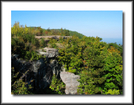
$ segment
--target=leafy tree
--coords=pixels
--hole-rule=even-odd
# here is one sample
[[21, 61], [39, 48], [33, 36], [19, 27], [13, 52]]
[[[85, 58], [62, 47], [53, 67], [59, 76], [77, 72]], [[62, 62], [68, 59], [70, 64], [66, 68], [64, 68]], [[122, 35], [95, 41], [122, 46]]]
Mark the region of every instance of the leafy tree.
[[70, 36], [69, 30], [65, 30], [65, 36]]

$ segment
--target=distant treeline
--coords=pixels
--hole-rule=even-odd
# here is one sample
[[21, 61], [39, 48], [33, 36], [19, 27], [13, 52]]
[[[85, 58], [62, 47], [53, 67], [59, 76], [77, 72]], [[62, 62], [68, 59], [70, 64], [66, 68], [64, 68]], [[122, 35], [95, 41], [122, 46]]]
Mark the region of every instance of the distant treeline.
[[72, 31], [65, 29], [60, 28], [62, 29], [49, 29], [51, 28], [45, 29], [41, 28], [41, 26], [39, 27], [29, 27], [25, 26], [25, 27], [21, 25], [22, 26], [20, 26], [18, 21], [17, 23], [15, 23], [13, 27], [12, 26], [12, 30], [15, 26], [19, 26], [20, 28], [27, 28], [29, 32], [30, 33], [37, 36], [42, 36], [55, 35], [68, 36], [74, 36], [74, 35], [80, 38], [82, 38], [84, 35], [75, 31]]

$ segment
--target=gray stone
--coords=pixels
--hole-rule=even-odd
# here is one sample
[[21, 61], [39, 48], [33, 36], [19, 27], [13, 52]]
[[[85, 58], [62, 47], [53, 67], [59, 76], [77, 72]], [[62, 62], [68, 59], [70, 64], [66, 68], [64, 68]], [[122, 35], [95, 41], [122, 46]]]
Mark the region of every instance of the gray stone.
[[80, 76], [78, 75], [72, 74], [74, 73], [66, 72], [62, 72], [61, 71], [60, 76], [62, 80], [66, 85], [65, 93], [68, 94], [76, 94], [77, 93], [77, 89], [80, 83], [76, 80], [80, 79]]
[[62, 65], [61, 67], [61, 71], [65, 72], [66, 71], [65, 66], [66, 65]]
[[55, 39], [64, 38], [62, 39], [72, 38], [72, 36], [64, 36], [56, 35], [52, 35], [50, 36], [35, 36], [35, 38], [39, 39], [43, 38], [44, 39]]
[[57, 47], [58, 45], [58, 48], [65, 48], [65, 46], [61, 43], [56, 43], [55, 43]]
[[53, 60], [50, 62], [50, 66], [52, 70], [54, 75], [58, 78], [60, 78], [61, 66], [58, 62], [57, 60]]
[[58, 50], [54, 48], [50, 48], [47, 47], [37, 50], [38, 53], [49, 58], [53, 58], [58, 56]]

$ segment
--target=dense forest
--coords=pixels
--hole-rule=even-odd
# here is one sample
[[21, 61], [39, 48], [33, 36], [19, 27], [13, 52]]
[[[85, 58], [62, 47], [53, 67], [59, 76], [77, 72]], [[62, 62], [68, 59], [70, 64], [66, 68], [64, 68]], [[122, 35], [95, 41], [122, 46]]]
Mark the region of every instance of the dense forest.
[[[108, 95], [106, 94], [116, 95], [123, 94], [123, 46], [115, 43], [111, 43], [101, 42], [102, 38], [96, 37], [87, 37], [77, 32], [64, 29], [43, 29], [40, 27], [27, 27], [26, 24], [24, 28], [22, 25], [21, 27], [19, 23], [15, 23], [11, 29], [11, 54], [17, 54], [19, 53], [20, 58], [28, 61], [37, 60], [43, 57], [45, 58], [45, 56], [37, 55], [36, 50], [40, 48], [49, 47], [58, 49], [59, 55], [57, 59], [60, 64], [64, 65], [66, 71], [73, 73], [80, 76], [80, 80], [78, 80], [80, 83], [79, 88], [78, 86], [77, 94], [81, 94], [90, 95], [99, 94]], [[26, 85], [26, 83], [18, 78], [16, 78], [18, 74], [19, 73], [16, 73], [13, 67], [11, 68], [12, 78], [11, 84], [12, 88], [12, 94], [34, 94], [29, 92], [25, 85]], [[58, 94], [65, 94], [64, 90], [62, 89], [66, 86], [65, 85], [61, 80], [59, 80], [54, 76], [53, 75], [51, 86], [50, 84], [49, 90], [47, 90], [48, 94], [53, 94], [52, 91], [54, 91]], [[60, 38], [59, 40], [51, 39], [50, 40], [47, 45], [44, 39], [36, 39], [35, 36], [50, 36], [48, 35], [68, 36], [72, 36], [72, 38], [68, 38], [66, 39]], [[31, 88], [33, 87], [28, 86]]]

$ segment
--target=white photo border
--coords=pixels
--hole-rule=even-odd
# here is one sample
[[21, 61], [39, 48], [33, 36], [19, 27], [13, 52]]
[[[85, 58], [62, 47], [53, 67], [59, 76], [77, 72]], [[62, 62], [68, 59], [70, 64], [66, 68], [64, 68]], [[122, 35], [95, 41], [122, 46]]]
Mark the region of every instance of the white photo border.
[[[91, 1], [83, 2], [9, 2], [3, 1], [2, 4], [2, 41], [2, 68], [1, 75], [2, 77], [1, 86], [2, 98], [1, 96], [2, 102], [3, 103], [39, 103], [88, 103], [132, 103], [132, 2], [128, 1], [129, 2], [110, 2], [112, 1], [106, 2], [89, 2]], [[98, 11], [104, 10], [102, 11], [109, 10], [111, 11], [116, 10], [114, 11], [119, 10], [123, 11], [124, 15], [124, 42], [126, 43], [123, 43], [124, 47], [124, 54], [125, 52], [124, 59], [124, 64], [125, 62], [124, 71], [124, 80], [125, 86], [124, 84], [125, 91], [124, 89], [125, 95], [123, 96], [46, 96], [15, 96], [11, 95], [11, 11], [13, 10], [56, 10], [54, 11], [61, 10], [90, 10]]]

